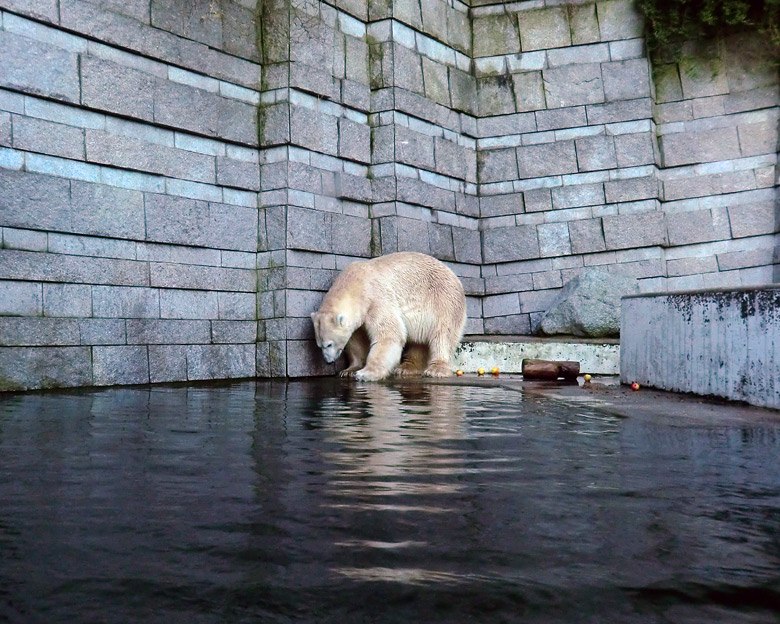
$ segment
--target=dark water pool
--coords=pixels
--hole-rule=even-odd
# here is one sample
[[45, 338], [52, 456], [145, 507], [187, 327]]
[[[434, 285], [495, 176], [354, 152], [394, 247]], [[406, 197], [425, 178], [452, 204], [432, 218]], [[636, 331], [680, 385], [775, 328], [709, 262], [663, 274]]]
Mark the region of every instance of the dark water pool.
[[238, 383], [224, 386], [110, 390], [67, 394], [14, 395], [0, 398], [0, 621], [24, 624], [102, 622], [185, 623], [300, 622], [748, 623], [780, 620], [780, 424], [742, 425], [616, 417], [499, 388], [417, 385], [356, 385], [329, 379], [294, 383]]

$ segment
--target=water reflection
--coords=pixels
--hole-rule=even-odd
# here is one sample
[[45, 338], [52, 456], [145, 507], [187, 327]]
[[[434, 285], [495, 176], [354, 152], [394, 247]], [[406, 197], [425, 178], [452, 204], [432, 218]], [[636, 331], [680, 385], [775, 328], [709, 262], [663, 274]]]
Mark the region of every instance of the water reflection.
[[621, 419], [596, 411], [523, 396], [500, 389], [419, 384], [363, 385], [329, 379], [285, 384], [270, 382], [0, 397], [0, 621], [21, 622], [285, 622], [516, 622], [775, 622], [780, 576], [780, 475], [778, 426], [759, 424]]

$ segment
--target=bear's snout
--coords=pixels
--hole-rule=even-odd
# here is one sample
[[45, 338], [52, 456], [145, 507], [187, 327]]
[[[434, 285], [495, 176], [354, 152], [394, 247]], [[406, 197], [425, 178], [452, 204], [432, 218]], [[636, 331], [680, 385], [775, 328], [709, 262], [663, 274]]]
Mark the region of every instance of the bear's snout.
[[342, 349], [337, 349], [334, 347], [322, 348], [323, 357], [327, 363], [331, 363], [335, 362], [342, 353]]

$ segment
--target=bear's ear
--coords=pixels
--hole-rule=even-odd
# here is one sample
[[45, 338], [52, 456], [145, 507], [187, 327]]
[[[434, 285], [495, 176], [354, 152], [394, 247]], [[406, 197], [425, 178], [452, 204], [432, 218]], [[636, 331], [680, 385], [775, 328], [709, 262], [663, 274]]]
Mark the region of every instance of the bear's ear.
[[339, 326], [343, 327], [345, 324], [345, 316], [343, 313], [339, 313], [337, 317], [337, 322]]
[[319, 313], [317, 312], [312, 312], [310, 315], [313, 323], [316, 324], [317, 318]]

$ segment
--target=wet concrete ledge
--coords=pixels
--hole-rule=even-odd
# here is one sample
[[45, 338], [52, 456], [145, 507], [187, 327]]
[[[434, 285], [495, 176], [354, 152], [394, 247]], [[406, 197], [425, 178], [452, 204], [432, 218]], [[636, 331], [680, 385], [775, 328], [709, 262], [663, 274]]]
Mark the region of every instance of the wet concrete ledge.
[[718, 291], [697, 291], [623, 297], [622, 310], [621, 378], [626, 384], [634, 381], [660, 389], [722, 397], [765, 407], [780, 408], [780, 283], [759, 288]]
[[567, 360], [580, 362], [580, 372], [603, 375], [619, 375], [620, 341], [616, 339], [592, 339], [569, 336], [555, 337], [513, 336], [465, 336], [454, 358], [454, 367], [467, 372], [473, 372], [482, 367], [489, 370], [496, 365], [504, 373], [520, 373], [523, 359], [532, 358], [551, 360]]

